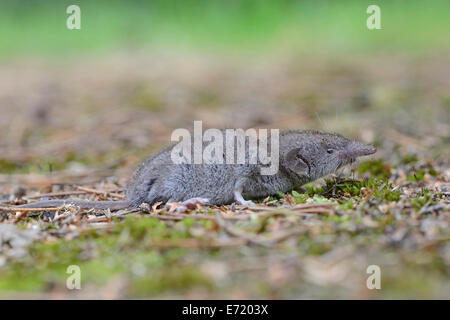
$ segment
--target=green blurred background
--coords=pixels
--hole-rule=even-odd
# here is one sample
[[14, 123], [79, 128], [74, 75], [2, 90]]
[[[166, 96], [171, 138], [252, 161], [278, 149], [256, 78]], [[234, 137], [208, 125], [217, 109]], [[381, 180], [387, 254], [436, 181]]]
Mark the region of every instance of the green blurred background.
[[[18, 55], [53, 55], [98, 52], [121, 49], [153, 48], [192, 49], [258, 54], [268, 50], [292, 50], [314, 54], [365, 53], [384, 51], [428, 51], [448, 49], [450, 45], [448, 33], [450, 29], [450, 2], [445, 0], [422, 1], [418, 0], [376, 1], [295, 1], [291, 0], [271, 1], [241, 0], [222, 1], [212, 0], [168, 1], [157, 0], [149, 1], [108, 1], [24, 0], [20, 1], [2, 0], [0, 14], [0, 56], [5, 57], [14, 57]], [[366, 28], [366, 9], [371, 3], [381, 6], [382, 30], [372, 32]], [[71, 3], [81, 6], [82, 26], [80, 32], [66, 29], [66, 9]]]

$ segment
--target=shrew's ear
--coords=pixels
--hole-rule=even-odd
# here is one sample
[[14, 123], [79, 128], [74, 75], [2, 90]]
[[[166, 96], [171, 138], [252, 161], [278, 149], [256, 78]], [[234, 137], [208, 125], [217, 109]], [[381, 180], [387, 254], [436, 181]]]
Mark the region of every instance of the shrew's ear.
[[299, 175], [309, 175], [310, 171], [310, 167], [308, 162], [305, 157], [304, 158], [301, 154], [301, 150], [299, 147], [288, 152], [285, 159], [289, 168]]

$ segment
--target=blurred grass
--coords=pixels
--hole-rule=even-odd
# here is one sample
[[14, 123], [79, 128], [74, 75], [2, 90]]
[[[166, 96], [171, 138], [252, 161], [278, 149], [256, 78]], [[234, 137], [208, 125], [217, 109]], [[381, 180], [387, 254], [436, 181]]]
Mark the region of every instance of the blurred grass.
[[[187, 48], [231, 52], [257, 52], [269, 50], [294, 50], [300, 52], [325, 52], [332, 54], [351, 51], [370, 52], [382, 50], [430, 51], [450, 48], [448, 33], [450, 29], [450, 2], [443, 0], [421, 1], [417, 0], [379, 1], [351, 0], [339, 1], [257, 1], [253, 0], [233, 1], [200, 0], [182, 1], [124, 1], [24, 0], [20, 1], [2, 0], [0, 7], [0, 57], [14, 57], [18, 55], [54, 55], [73, 54], [121, 49], [131, 49], [169, 47], [174, 49]], [[366, 8], [371, 4], [378, 4], [381, 8], [382, 30], [367, 30], [366, 25]], [[81, 6], [81, 30], [67, 30], [66, 25], [66, 8], [73, 3]]]

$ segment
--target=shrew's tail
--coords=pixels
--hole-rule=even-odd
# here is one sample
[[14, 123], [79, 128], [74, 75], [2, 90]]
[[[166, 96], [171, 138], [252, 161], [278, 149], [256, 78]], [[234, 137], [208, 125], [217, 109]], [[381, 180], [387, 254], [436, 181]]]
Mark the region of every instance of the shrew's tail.
[[41, 208], [60, 207], [66, 205], [75, 205], [85, 209], [111, 209], [115, 210], [124, 209], [130, 207], [129, 201], [94, 201], [71, 199], [65, 199], [63, 200], [47, 200], [39, 201], [19, 206], [16, 208]]

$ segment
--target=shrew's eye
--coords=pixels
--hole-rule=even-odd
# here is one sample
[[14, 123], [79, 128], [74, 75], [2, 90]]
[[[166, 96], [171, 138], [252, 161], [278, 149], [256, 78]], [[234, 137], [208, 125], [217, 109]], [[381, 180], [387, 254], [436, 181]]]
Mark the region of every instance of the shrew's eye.
[[329, 148], [328, 147], [327, 152], [329, 154], [331, 154], [335, 151], [333, 149]]

